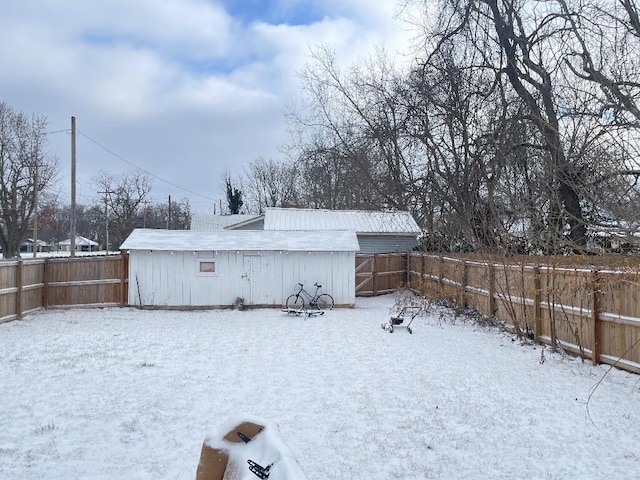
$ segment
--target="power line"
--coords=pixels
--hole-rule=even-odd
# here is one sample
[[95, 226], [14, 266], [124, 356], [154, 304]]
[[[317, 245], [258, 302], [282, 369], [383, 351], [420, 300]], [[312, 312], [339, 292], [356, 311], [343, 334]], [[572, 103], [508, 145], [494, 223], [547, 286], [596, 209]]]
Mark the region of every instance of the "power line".
[[167, 184], [184, 191], [207, 200], [213, 201], [217, 201], [217, 200], [195, 192], [186, 188], [180, 186], [174, 183], [164, 179], [148, 171], [129, 161], [98, 142], [83, 132], [78, 129], [77, 132], [78, 133], [93, 143], [113, 156], [137, 169]]
[[47, 135], [50, 135], [60, 133], [70, 133], [71, 130], [69, 129], [64, 129], [60, 130], [48, 132], [44, 133]]

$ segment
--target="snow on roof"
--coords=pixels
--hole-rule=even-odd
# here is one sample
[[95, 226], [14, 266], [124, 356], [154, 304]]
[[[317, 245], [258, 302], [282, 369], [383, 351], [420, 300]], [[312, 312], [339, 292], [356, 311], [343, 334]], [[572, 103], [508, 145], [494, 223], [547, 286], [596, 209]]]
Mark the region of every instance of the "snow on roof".
[[332, 210], [283, 208], [267, 208], [265, 215], [264, 230], [296, 231], [325, 230], [353, 230], [360, 234], [372, 234], [376, 233], [418, 235], [421, 230], [409, 212], [403, 211], [384, 212], [380, 211]]
[[[26, 238], [24, 242], [22, 244], [24, 245], [33, 244], [34, 242], [33, 238]], [[45, 241], [38, 239], [36, 243], [40, 246], [45, 246], [49, 245]]]
[[255, 219], [260, 217], [260, 215], [247, 214], [225, 215], [221, 215], [202, 213], [194, 213], [192, 216], [190, 229], [194, 231], [215, 231], [222, 230], [227, 227], [233, 225]]
[[121, 246], [121, 250], [200, 251], [204, 250], [275, 251], [359, 251], [359, 245], [355, 232], [351, 231], [332, 232], [306, 231], [289, 232], [283, 231], [251, 231], [223, 230], [210, 232], [181, 230], [135, 229]]
[[[98, 246], [98, 243], [87, 238], [79, 235], [77, 235], [75, 241], [76, 246]], [[60, 245], [70, 245], [71, 241], [72, 240], [68, 239], [59, 242]]]

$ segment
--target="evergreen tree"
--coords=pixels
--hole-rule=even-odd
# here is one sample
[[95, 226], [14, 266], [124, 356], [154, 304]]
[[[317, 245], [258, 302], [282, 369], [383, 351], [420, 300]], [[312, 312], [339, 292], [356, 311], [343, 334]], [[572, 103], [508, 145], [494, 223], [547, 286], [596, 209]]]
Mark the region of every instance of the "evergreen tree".
[[242, 196], [242, 192], [236, 188], [232, 186], [231, 180], [228, 175], [225, 180], [226, 184], [227, 196], [228, 208], [230, 214], [238, 214], [243, 204]]

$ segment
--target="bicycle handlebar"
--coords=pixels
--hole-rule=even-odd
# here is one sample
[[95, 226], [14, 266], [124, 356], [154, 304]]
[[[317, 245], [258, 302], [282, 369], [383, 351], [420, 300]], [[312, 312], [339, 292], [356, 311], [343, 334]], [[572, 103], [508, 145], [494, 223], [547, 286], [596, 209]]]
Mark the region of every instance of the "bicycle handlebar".
[[[315, 284], [314, 282], [314, 286], [318, 289], [322, 288], [322, 285], [321, 285], [316, 282]], [[303, 284], [301, 283], [297, 283], [297, 284], [299, 287], [301, 291], [303, 288]]]

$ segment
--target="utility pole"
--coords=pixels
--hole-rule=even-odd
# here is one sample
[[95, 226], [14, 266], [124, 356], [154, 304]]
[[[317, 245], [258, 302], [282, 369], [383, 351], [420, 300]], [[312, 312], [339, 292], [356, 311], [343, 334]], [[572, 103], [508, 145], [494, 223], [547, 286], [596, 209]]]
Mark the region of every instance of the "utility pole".
[[109, 255], [109, 233], [108, 210], [108, 195], [116, 193], [114, 191], [107, 190], [103, 191], [96, 192], [99, 194], [105, 194], [105, 255]]
[[33, 231], [33, 258], [37, 258], [38, 242], [38, 164], [36, 159], [35, 167], [34, 182], [34, 208]]
[[171, 197], [169, 194], [168, 199], [168, 209], [167, 226], [167, 230], [171, 229], [170, 228], [171, 222]]
[[75, 258], [76, 242], [76, 119], [74, 115], [71, 118], [71, 202], [70, 247], [70, 256]]
[[147, 215], [148, 205], [150, 202], [146, 200], [145, 200], [142, 202], [144, 206], [143, 215], [143, 228], [146, 228]]

